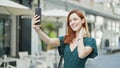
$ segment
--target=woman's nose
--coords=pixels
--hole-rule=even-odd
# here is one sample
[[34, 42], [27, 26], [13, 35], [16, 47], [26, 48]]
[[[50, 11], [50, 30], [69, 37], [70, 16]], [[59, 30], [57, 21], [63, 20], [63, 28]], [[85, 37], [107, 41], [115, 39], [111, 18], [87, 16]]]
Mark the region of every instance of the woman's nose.
[[71, 24], [74, 24], [76, 22], [72, 21], [71, 20]]

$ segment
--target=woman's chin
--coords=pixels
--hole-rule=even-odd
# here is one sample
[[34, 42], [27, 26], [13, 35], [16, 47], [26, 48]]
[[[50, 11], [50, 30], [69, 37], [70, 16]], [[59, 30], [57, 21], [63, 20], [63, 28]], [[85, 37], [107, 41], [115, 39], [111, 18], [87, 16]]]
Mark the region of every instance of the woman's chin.
[[78, 31], [80, 29], [73, 29], [73, 31]]

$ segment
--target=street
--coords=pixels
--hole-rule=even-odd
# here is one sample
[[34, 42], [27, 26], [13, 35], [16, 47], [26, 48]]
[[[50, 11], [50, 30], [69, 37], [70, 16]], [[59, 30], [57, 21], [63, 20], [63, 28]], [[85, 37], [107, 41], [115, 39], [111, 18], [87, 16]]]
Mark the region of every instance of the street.
[[108, 54], [102, 53], [104, 54], [100, 54], [94, 59], [87, 60], [89, 61], [86, 63], [86, 68], [120, 68], [119, 65], [120, 67], [120, 52], [115, 52], [117, 53]]
[[[120, 64], [120, 52], [113, 53], [109, 54], [111, 53], [107, 54], [106, 52], [100, 52], [98, 56], [96, 58], [92, 59], [88, 59], [87, 64], [86, 62], [86, 67], [84, 68], [119, 68]], [[57, 58], [59, 57], [58, 55]], [[33, 68], [35, 67], [30, 67]], [[54, 68], [56, 68], [55, 66]], [[58, 60], [59, 60], [59, 59], [58, 58]], [[57, 62], [57, 64], [58, 64], [58, 63]]]

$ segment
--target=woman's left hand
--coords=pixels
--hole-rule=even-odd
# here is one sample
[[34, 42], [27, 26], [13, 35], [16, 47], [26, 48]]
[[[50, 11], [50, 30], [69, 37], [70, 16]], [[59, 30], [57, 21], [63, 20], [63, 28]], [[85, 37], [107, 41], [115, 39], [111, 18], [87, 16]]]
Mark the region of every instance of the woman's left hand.
[[87, 32], [84, 27], [82, 27], [79, 34], [79, 38], [83, 38], [85, 35], [86, 33], [87, 35]]

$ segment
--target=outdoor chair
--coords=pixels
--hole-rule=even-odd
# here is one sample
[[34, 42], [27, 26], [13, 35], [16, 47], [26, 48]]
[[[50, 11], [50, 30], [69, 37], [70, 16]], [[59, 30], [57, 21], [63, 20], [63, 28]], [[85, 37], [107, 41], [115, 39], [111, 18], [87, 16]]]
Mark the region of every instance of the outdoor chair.
[[19, 58], [22, 59], [26, 57], [28, 57], [28, 55], [29, 55], [27, 51], [22, 51], [20, 52], [19, 53]]
[[1, 68], [4, 68], [2, 67], [1, 67], [2, 63], [0, 59], [0, 67]]
[[30, 68], [31, 60], [30, 58], [26, 58], [22, 59], [18, 59], [16, 62], [16, 67], [9, 64], [8, 67], [9, 68]]

